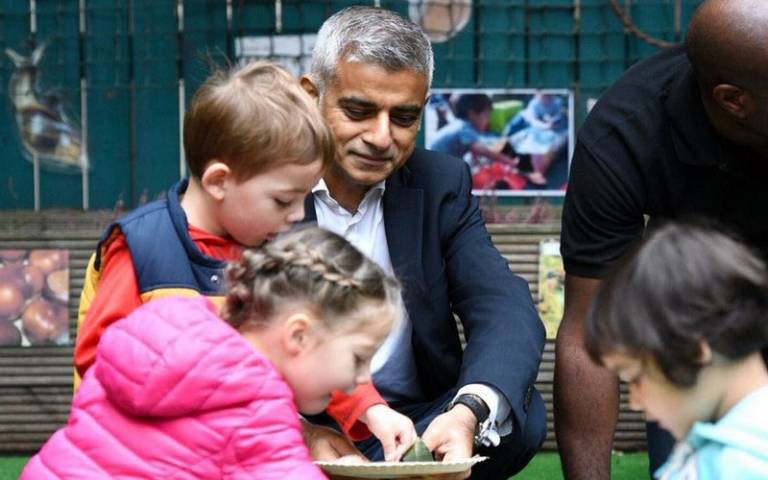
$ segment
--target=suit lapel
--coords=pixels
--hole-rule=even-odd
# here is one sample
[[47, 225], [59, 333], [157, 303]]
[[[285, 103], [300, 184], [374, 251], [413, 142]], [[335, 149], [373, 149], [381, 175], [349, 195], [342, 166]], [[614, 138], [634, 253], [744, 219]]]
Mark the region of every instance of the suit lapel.
[[395, 274], [403, 284], [406, 294], [410, 293], [415, 288], [421, 291], [424, 287], [422, 270], [423, 190], [407, 187], [403, 179], [409, 174], [406, 166], [390, 177], [387, 182], [383, 200], [383, 208], [385, 229], [391, 261]]
[[[423, 194], [421, 189], [408, 188], [405, 184], [403, 178], [407, 173], [407, 169], [403, 168], [387, 180], [383, 201], [383, 207], [385, 230], [391, 262], [395, 273], [404, 286], [406, 292], [415, 288], [421, 291], [424, 287], [422, 268], [422, 246]], [[314, 196], [311, 192], [305, 199], [305, 217], [299, 224], [304, 225], [318, 222], [315, 207]]]

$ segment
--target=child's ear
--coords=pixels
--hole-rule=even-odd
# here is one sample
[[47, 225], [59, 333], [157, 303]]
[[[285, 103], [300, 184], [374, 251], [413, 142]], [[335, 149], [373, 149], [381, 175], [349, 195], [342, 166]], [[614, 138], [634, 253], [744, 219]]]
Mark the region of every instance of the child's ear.
[[216, 200], [223, 200], [227, 188], [228, 181], [232, 178], [232, 172], [228, 165], [214, 158], [206, 167], [201, 178], [201, 184], [204, 190]]
[[311, 97], [317, 101], [319, 97], [319, 91], [311, 76], [308, 74], [304, 74], [300, 79], [300, 84], [304, 89]]
[[705, 340], [701, 340], [699, 344], [700, 353], [699, 354], [699, 361], [701, 365], [707, 365], [711, 363], [713, 358], [713, 353], [711, 348], [709, 344]]
[[292, 356], [299, 355], [310, 348], [315, 342], [313, 329], [315, 322], [313, 318], [304, 312], [290, 314], [285, 320], [284, 329], [281, 338], [285, 351]]

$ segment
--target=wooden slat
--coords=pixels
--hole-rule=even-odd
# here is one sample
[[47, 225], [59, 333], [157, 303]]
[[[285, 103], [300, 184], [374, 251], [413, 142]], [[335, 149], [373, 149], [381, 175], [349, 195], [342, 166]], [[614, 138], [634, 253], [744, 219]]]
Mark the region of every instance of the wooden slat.
[[[54, 430], [66, 422], [72, 391], [72, 347], [61, 347], [0, 348], [0, 454], [5, 452], [34, 451], [47, 439]], [[48, 210], [41, 212], [4, 212], [0, 217], [0, 248], [66, 248], [70, 254], [70, 292], [69, 307], [71, 339], [74, 343], [76, 313], [85, 270], [89, 258], [103, 229], [114, 217], [115, 213], [110, 211], [95, 211], [89, 212]], [[559, 224], [546, 225], [489, 225], [488, 229], [493, 241], [508, 261], [512, 271], [528, 281], [534, 299], [538, 293], [538, 250], [540, 241], [559, 238]], [[614, 448], [624, 450], [636, 450], [645, 448], [644, 422], [641, 414], [629, 411], [626, 398], [626, 387], [623, 387], [619, 424], [614, 441]], [[554, 360], [554, 344], [550, 340], [546, 345], [536, 384], [547, 404], [548, 434], [543, 449], [556, 450], [553, 424], [552, 403]]]

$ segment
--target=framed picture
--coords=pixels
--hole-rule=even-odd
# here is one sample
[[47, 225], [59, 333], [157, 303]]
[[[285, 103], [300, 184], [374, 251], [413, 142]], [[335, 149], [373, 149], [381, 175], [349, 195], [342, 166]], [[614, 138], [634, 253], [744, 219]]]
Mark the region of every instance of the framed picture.
[[571, 90], [559, 89], [516, 89], [510, 90], [488, 89], [434, 89], [425, 111], [425, 143], [427, 148], [461, 158], [471, 166], [474, 192], [479, 195], [520, 196], [563, 196], [567, 185], [569, 162], [574, 144], [573, 123], [573, 96]]

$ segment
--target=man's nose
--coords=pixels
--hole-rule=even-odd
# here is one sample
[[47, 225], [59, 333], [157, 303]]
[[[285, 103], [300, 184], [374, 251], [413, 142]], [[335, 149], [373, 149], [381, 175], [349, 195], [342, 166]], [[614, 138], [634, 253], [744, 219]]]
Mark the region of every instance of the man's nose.
[[391, 123], [387, 112], [380, 112], [378, 115], [371, 119], [369, 128], [363, 138], [364, 141], [372, 147], [379, 151], [384, 151], [390, 148], [393, 142], [391, 128]]

